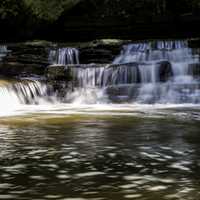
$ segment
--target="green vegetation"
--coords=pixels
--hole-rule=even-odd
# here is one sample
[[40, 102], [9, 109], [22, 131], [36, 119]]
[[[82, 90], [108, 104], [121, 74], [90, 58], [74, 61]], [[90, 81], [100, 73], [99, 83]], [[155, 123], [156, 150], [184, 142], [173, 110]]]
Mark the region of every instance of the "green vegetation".
[[50, 21], [56, 20], [60, 15], [63, 11], [69, 9], [81, 1], [79, 0], [19, 0], [1, 0], [0, 3], [0, 19], [4, 19], [21, 15], [28, 12], [33, 16], [34, 16], [39, 19]]
[[0, 3], [0, 19], [3, 19], [1, 20], [11, 17], [15, 17], [19, 15], [21, 8], [23, 4], [23, 2], [16, 0], [1, 0]]
[[57, 20], [59, 16], [60, 16], [62, 12], [69, 9], [81, 1], [79, 0], [24, 0], [25, 5], [28, 7], [37, 18], [46, 20], [51, 21]]
[[[65, 12], [74, 6], [81, 2], [87, 6], [93, 5], [97, 13], [101, 12], [105, 15], [122, 15], [126, 16], [131, 15], [135, 12], [135, 15], [139, 15], [139, 12], [143, 13], [146, 12], [150, 12], [151, 15], [179, 14], [186, 12], [192, 12], [192, 11], [200, 8], [200, 0], [178, 0], [174, 1], [170, 0], [19, 0], [0, 0], [0, 18], [1, 20], [12, 17], [16, 17], [23, 14], [28, 13], [33, 16], [41, 20], [51, 21], [51, 22], [56, 20], [60, 17], [63, 12]], [[86, 15], [89, 13], [85, 13]]]
[[[0, 34], [7, 36], [10, 34], [12, 39], [11, 31], [16, 32], [15, 36], [17, 37], [38, 38], [32, 36], [44, 34], [44, 35], [52, 31], [48, 28], [54, 26], [53, 30], [59, 28], [62, 32], [63, 28], [68, 30], [72, 27], [88, 26], [92, 28], [98, 24], [103, 24], [109, 21], [115, 26], [116, 21], [112, 21], [114, 17], [121, 17], [121, 21], [117, 21], [118, 24], [128, 19], [131, 24], [138, 23], [146, 23], [147, 25], [151, 22], [160, 22], [164, 19], [165, 22], [172, 20], [180, 16], [182, 17], [198, 16], [200, 20], [200, 0], [0, 0], [0, 26], [5, 28]], [[92, 26], [90, 23], [91, 19], [93, 22]]]

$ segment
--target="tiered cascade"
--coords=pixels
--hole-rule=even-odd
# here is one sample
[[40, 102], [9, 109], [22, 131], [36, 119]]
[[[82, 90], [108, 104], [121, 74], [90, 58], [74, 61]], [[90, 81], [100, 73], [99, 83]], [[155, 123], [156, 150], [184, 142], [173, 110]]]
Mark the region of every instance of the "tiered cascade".
[[131, 44], [124, 46], [122, 52], [114, 61], [112, 65], [92, 66], [94, 65], [83, 67], [76, 67], [72, 68], [73, 75], [77, 88], [84, 88], [86, 91], [92, 88], [104, 90], [103, 94], [108, 96], [111, 101], [137, 103], [200, 103], [200, 84], [199, 80], [200, 70], [199, 55], [195, 51], [195, 50], [188, 47], [187, 41], [155, 41], [153, 42]]

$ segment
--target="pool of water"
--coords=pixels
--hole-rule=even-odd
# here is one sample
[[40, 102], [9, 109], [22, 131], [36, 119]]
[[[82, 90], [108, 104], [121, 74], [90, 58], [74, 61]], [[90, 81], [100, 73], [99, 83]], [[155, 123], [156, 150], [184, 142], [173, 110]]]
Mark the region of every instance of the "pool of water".
[[74, 105], [58, 105], [54, 107], [50, 106], [25, 106], [14, 112], [0, 117], [0, 199], [19, 200], [48, 200], [52, 199], [65, 200], [122, 200], [127, 199], [150, 200], [168, 200], [180, 199], [189, 200], [200, 199], [200, 118], [200, 106], [173, 106], [131, 105], [84, 105], [80, 106]]

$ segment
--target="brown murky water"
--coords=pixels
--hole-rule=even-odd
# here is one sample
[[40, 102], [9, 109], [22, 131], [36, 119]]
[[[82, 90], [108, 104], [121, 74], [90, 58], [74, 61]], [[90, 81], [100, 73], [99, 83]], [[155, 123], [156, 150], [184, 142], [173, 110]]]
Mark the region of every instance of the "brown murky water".
[[4, 117], [0, 118], [0, 199], [31, 200], [49, 199], [68, 200], [120, 200], [127, 199], [150, 200], [180, 199], [189, 200], [200, 199], [200, 131], [199, 114], [198, 110], [194, 109], [185, 110], [181, 109], [176, 111], [159, 113], [150, 117], [146, 114], [136, 116], [126, 115], [119, 115], [77, 114], [66, 115], [60, 114], [31, 114], [15, 117]]

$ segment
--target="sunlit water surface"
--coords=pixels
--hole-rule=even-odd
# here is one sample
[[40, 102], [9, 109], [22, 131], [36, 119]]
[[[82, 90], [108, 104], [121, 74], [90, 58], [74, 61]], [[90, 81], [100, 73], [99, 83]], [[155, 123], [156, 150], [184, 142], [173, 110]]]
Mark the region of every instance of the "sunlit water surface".
[[94, 105], [61, 104], [57, 105], [22, 106], [11, 112], [0, 116], [0, 199], [29, 200], [51, 199], [66, 200], [121, 200], [125, 199], [156, 200], [174, 199], [195, 200], [200, 199], [200, 107], [196, 105], [139, 105], [135, 104], [113, 105]]

